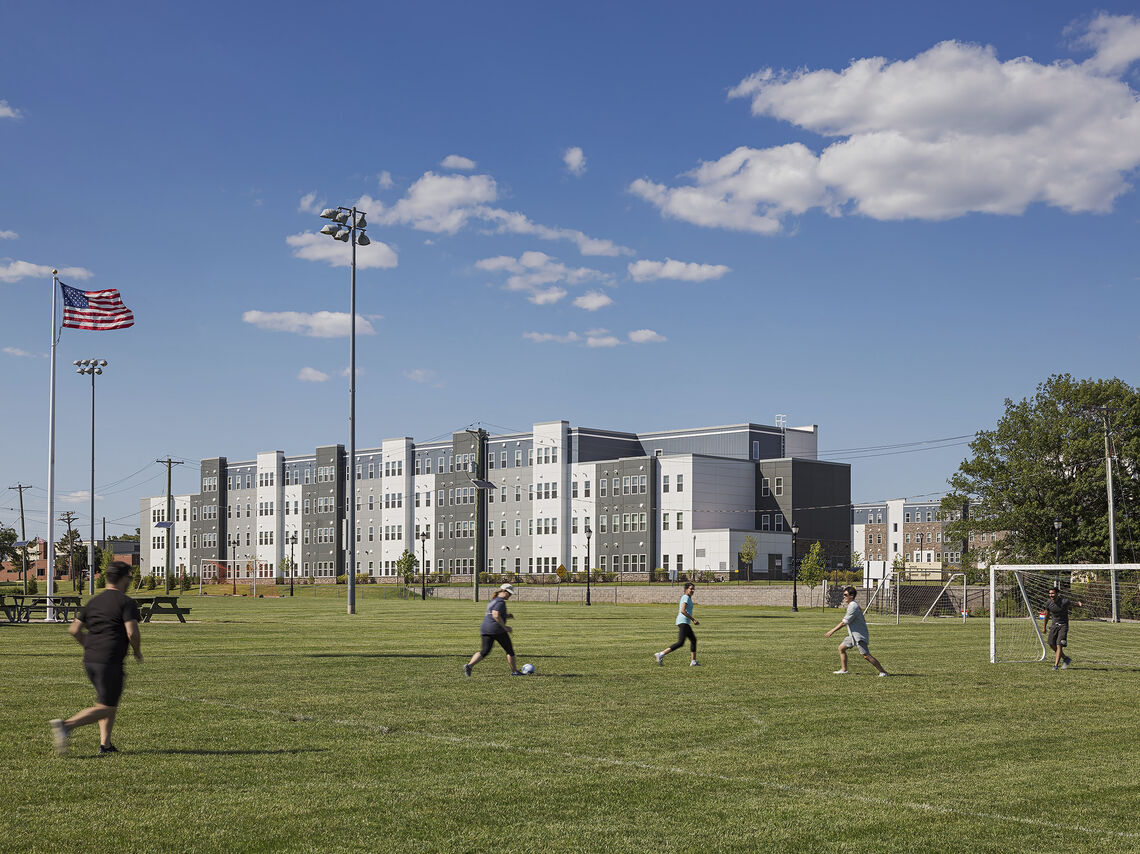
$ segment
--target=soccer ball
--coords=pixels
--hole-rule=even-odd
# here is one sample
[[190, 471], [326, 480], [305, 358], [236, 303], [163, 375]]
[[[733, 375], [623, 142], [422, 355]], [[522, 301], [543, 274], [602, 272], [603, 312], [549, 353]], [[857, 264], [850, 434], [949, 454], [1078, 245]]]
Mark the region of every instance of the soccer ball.
[[525, 675], [533, 675], [536, 671], [536, 667], [532, 664], [528, 663], [523, 665], [521, 672]]

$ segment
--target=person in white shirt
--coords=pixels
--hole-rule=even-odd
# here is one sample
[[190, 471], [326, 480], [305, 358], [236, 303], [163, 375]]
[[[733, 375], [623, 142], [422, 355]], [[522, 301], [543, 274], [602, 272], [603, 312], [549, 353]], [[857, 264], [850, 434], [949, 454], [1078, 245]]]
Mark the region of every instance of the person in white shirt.
[[843, 598], [846, 609], [845, 616], [841, 622], [826, 633], [824, 637], [831, 637], [833, 633], [844, 627], [848, 629], [848, 635], [838, 646], [841, 668], [833, 673], [837, 675], [848, 675], [847, 649], [854, 647], [858, 650], [862, 657], [875, 667], [880, 677], [888, 676], [887, 672], [880, 663], [869, 651], [869, 630], [862, 609], [855, 600], [857, 590], [852, 586], [846, 586], [843, 591]]

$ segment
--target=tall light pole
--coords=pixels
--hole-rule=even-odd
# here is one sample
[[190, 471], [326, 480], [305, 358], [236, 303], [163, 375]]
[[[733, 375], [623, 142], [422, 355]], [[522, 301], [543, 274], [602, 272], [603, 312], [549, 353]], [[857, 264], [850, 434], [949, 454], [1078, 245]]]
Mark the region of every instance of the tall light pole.
[[797, 550], [797, 539], [799, 527], [796, 523], [791, 526], [792, 540], [792, 552], [793, 595], [792, 606], [793, 612], [798, 612], [798, 607], [797, 584], [798, 579]]
[[339, 207], [322, 210], [321, 217], [332, 221], [321, 228], [321, 233], [351, 244], [350, 309], [349, 421], [348, 532], [348, 542], [346, 551], [347, 601], [347, 614], [356, 614], [355, 584], [356, 566], [356, 535], [355, 488], [356, 478], [355, 407], [356, 385], [356, 246], [366, 246], [371, 243], [364, 231], [367, 225], [365, 212], [353, 208]]
[[89, 579], [88, 590], [89, 595], [94, 595], [95, 590], [94, 531], [95, 471], [95, 376], [102, 373], [108, 362], [102, 359], [87, 359], [73, 361], [77, 374], [90, 374], [91, 378], [91, 461], [90, 500], [90, 534], [88, 550], [88, 575]]
[[240, 535], [236, 534], [234, 538], [231, 542], [232, 552], [232, 556], [231, 560], [234, 565], [231, 569], [232, 592], [235, 597], [236, 595], [236, 580], [237, 558], [237, 549], [240, 544]]
[[1057, 576], [1055, 579], [1055, 584], [1059, 584], [1060, 566], [1060, 555], [1059, 538], [1062, 525], [1061, 519], [1058, 516], [1053, 519], [1053, 524], [1055, 531], [1055, 550], [1057, 570]]
[[293, 531], [290, 536], [289, 540], [290, 548], [290, 597], [294, 596], [294, 580], [296, 572], [295, 561], [295, 555], [294, 548], [297, 542], [297, 532]]
[[419, 536], [421, 543], [421, 577], [422, 581], [421, 600], [426, 602], [426, 578], [427, 574], [426, 565], [426, 543], [430, 535], [424, 527]]
[[586, 578], [587, 582], [586, 591], [586, 604], [588, 607], [591, 603], [590, 592], [590, 543], [592, 531], [589, 525], [589, 519], [587, 518], [585, 524], [585, 534], [587, 542], [586, 561]]

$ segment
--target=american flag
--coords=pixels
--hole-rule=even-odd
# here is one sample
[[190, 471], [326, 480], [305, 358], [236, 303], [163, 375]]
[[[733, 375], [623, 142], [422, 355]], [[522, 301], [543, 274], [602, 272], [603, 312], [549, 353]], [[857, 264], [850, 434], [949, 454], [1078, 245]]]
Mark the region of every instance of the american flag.
[[61, 283], [64, 309], [62, 327], [91, 330], [102, 330], [123, 329], [132, 326], [134, 322], [133, 314], [123, 303], [118, 289], [109, 289], [85, 292]]

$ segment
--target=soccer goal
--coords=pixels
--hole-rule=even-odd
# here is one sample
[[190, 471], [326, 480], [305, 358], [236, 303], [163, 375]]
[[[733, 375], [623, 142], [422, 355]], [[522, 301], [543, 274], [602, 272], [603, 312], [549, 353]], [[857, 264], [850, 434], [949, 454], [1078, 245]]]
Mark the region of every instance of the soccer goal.
[[871, 594], [863, 608], [871, 625], [900, 624], [904, 617], [915, 619], [922, 623], [931, 623], [942, 617], [957, 619], [964, 622], [969, 612], [979, 610], [980, 603], [985, 597], [985, 589], [967, 588], [964, 572], [951, 573], [945, 581], [930, 578], [926, 569], [916, 573], [891, 570]]
[[994, 565], [990, 567], [990, 659], [992, 663], [1041, 661], [1049, 652], [1042, 629], [1049, 588], [1057, 587], [1062, 596], [1071, 600], [1069, 645], [1073, 657], [1081, 662], [1140, 667], [1140, 564], [1070, 564], [1066, 565]]
[[965, 573], [957, 572], [950, 574], [949, 578], [936, 595], [933, 601], [922, 617], [922, 623], [931, 622], [940, 618], [960, 619], [964, 623], [967, 618], [969, 610], [968, 601], [968, 592]]

